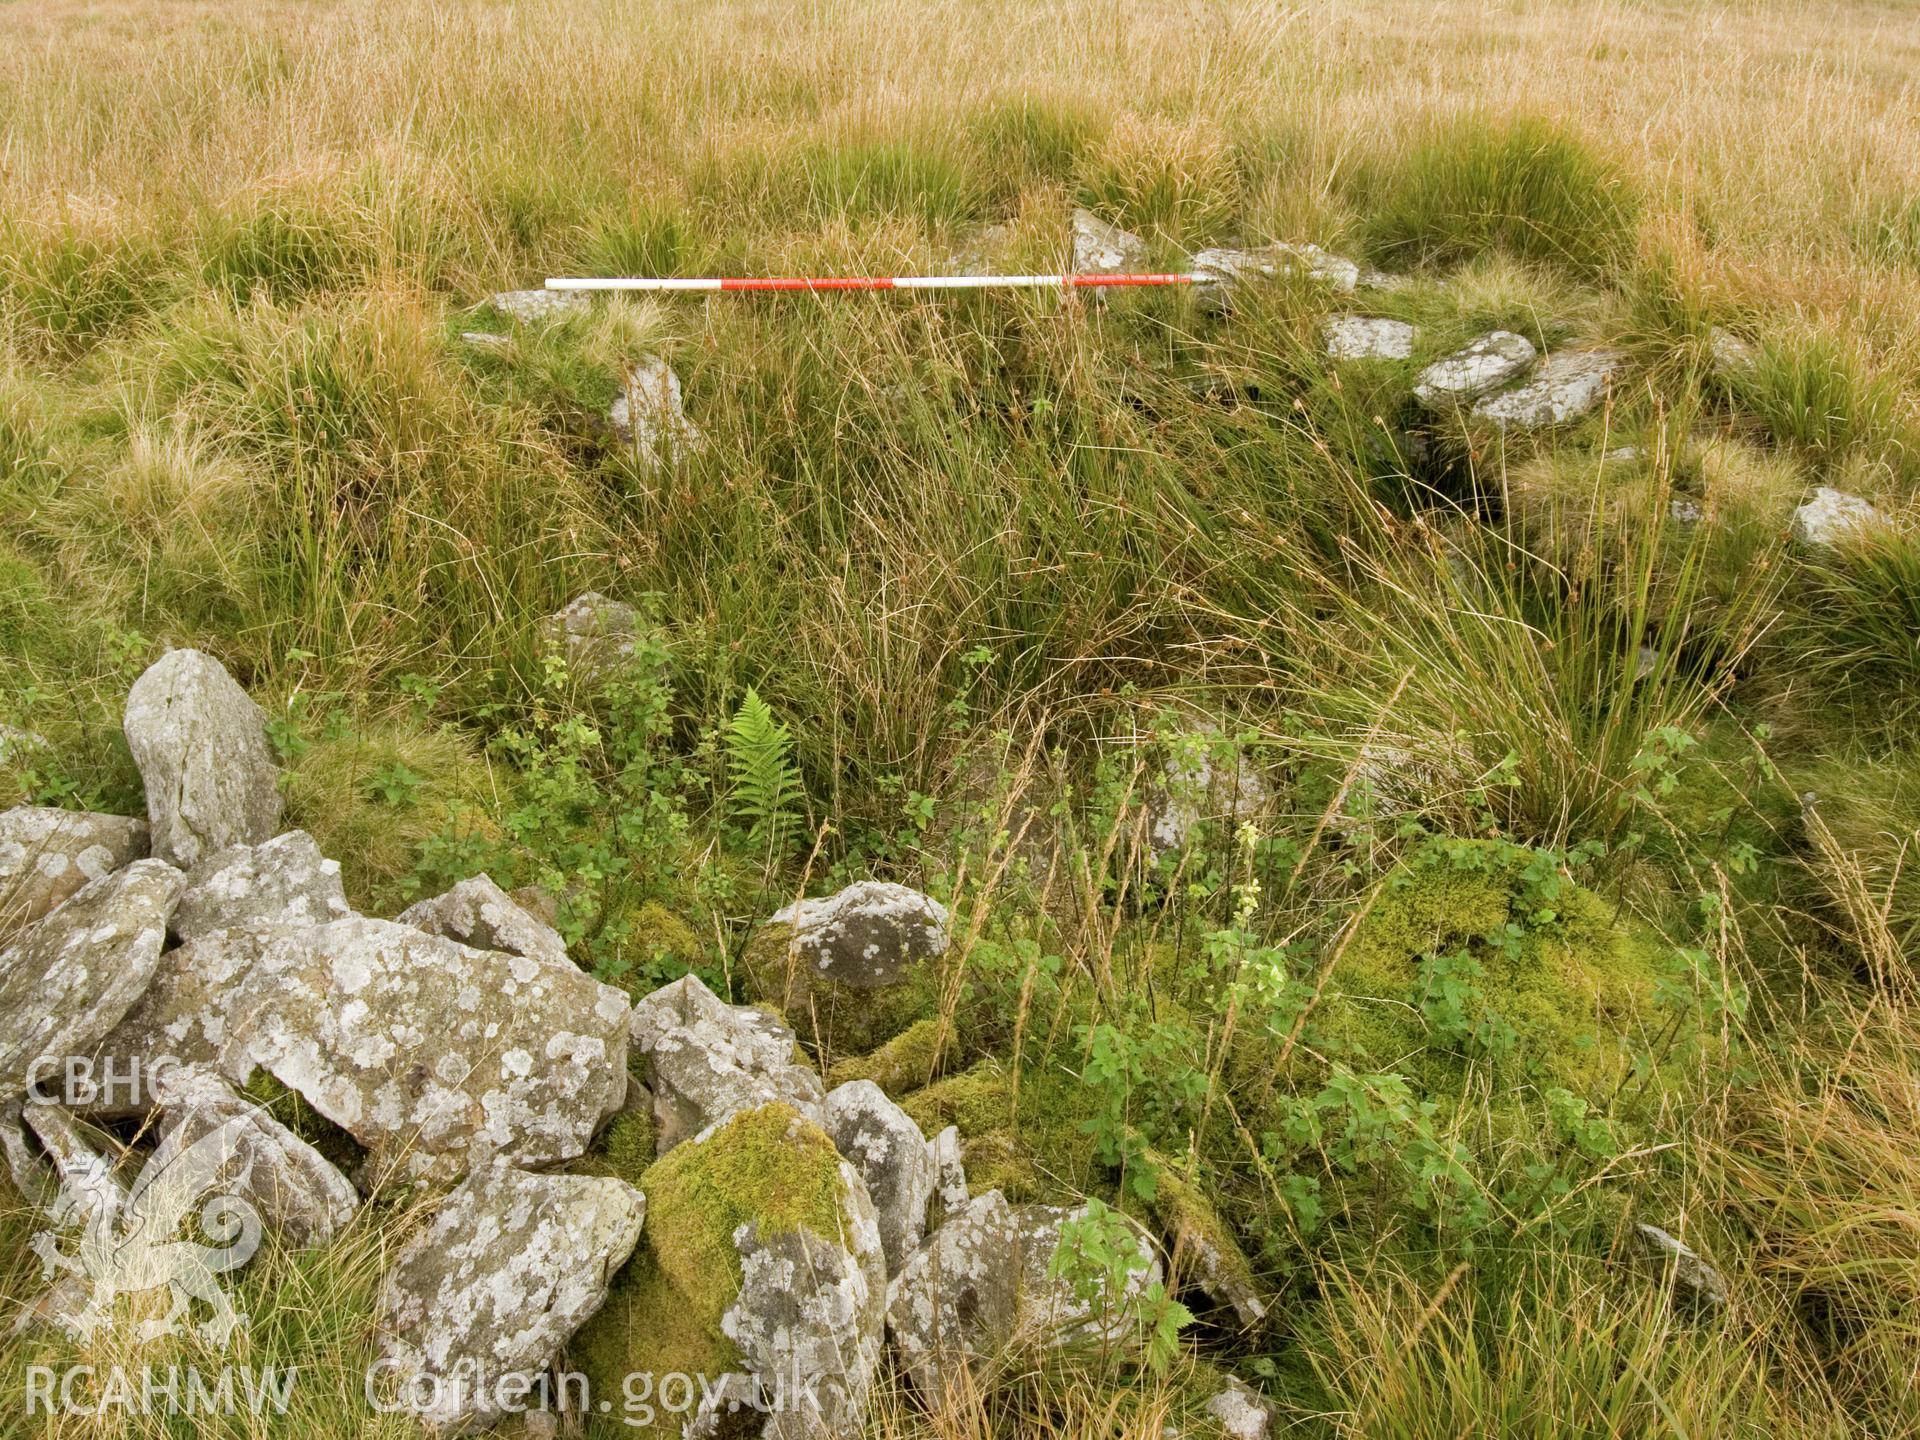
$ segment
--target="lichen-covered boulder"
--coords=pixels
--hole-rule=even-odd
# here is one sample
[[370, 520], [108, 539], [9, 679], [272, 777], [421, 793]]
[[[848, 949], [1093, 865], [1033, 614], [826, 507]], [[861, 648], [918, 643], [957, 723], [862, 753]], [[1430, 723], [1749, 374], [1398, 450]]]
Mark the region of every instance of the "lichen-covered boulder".
[[304, 831], [290, 831], [256, 846], [230, 846], [206, 857], [190, 871], [169, 927], [172, 934], [183, 943], [228, 928], [296, 927], [323, 924], [352, 914], [344, 894], [339, 862], [323, 856], [313, 838]]
[[590, 307], [590, 298], [585, 292], [538, 289], [534, 290], [499, 292], [492, 295], [488, 302], [496, 312], [517, 323], [526, 324], [548, 323], [587, 313]]
[[641, 618], [635, 607], [591, 591], [578, 596], [559, 611], [540, 622], [540, 641], [545, 652], [562, 656], [575, 676], [590, 681], [615, 674], [633, 657]]
[[1826, 486], [1818, 486], [1810, 500], [1795, 509], [1791, 521], [1791, 535], [1801, 545], [1811, 548], [1831, 548], [1872, 534], [1888, 525], [1887, 517], [1866, 499]]
[[1518, 379], [1534, 362], [1538, 354], [1531, 342], [1517, 333], [1501, 330], [1482, 336], [1422, 371], [1414, 391], [1415, 399], [1430, 410], [1444, 411]]
[[1345, 315], [1329, 318], [1324, 329], [1328, 357], [1338, 361], [1403, 360], [1412, 356], [1416, 332], [1411, 324], [1389, 318]]
[[1599, 403], [1629, 360], [1624, 352], [1611, 349], [1560, 350], [1550, 355], [1524, 385], [1478, 400], [1471, 413], [1502, 427], [1529, 429], [1562, 424], [1587, 414]]
[[255, 960], [228, 1009], [230, 1027], [221, 1065], [238, 1084], [263, 1068], [369, 1149], [368, 1186], [391, 1174], [424, 1181], [451, 1181], [493, 1157], [532, 1166], [580, 1156], [598, 1126], [620, 1108], [625, 1095], [628, 1008], [625, 996], [569, 964], [477, 949], [386, 920], [350, 919], [278, 936]]
[[89, 1118], [112, 1119], [140, 1117], [158, 1103], [153, 1083], [173, 1066], [214, 1067], [221, 1057], [229, 1035], [231, 1007], [254, 963], [282, 932], [262, 928], [238, 927], [207, 933], [162, 954], [146, 991], [120, 1022], [90, 1051], [92, 1084], [88, 1095], [69, 1098]]
[[598, 1315], [577, 1336], [568, 1360], [587, 1375], [592, 1395], [619, 1396], [629, 1374], [694, 1376], [686, 1407], [676, 1411], [657, 1393], [652, 1434], [764, 1435], [784, 1440], [857, 1434], [864, 1419], [882, 1349], [886, 1280], [878, 1223], [860, 1176], [818, 1128], [789, 1106], [774, 1104], [741, 1113], [664, 1156], [646, 1171], [641, 1183], [649, 1204], [647, 1234]]
[[173, 1067], [162, 1070], [154, 1085], [160, 1108], [159, 1153], [177, 1154], [196, 1146], [217, 1147], [217, 1154], [198, 1162], [213, 1179], [209, 1188], [247, 1201], [267, 1227], [295, 1245], [324, 1245], [354, 1218], [360, 1199], [351, 1182], [320, 1153], [258, 1105], [239, 1096], [217, 1074], [205, 1069]]
[[142, 995], [159, 965], [167, 923], [185, 876], [162, 860], [138, 860], [89, 884], [21, 934], [0, 955], [0, 1104], [25, 1096], [32, 1082], [45, 1078], [66, 1057], [87, 1055], [125, 1016]]
[[929, 1403], [937, 1406], [966, 1370], [1016, 1345], [1052, 1348], [1081, 1343], [1123, 1344], [1134, 1331], [1137, 1298], [1162, 1276], [1149, 1241], [1139, 1233], [1121, 1293], [1084, 1295], [1065, 1277], [1051, 1273], [1056, 1252], [1066, 1240], [1069, 1223], [1085, 1217], [1086, 1207], [1010, 1206], [996, 1189], [977, 1196], [963, 1212], [947, 1220], [898, 1271], [889, 1285], [887, 1323], [899, 1360]]
[[147, 855], [149, 830], [145, 822], [124, 817], [35, 806], [17, 806], [0, 815], [0, 942], [40, 919], [88, 883]]
[[1237, 744], [1211, 730], [1201, 730], [1172, 739], [1159, 769], [1145, 786], [1144, 803], [1148, 813], [1147, 845], [1154, 858], [1174, 854], [1190, 846], [1205, 823], [1219, 827], [1218, 840], [1230, 836], [1241, 823], [1260, 817], [1272, 804], [1272, 790], [1251, 758]]
[[889, 1271], [896, 1269], [919, 1244], [926, 1230], [928, 1206], [940, 1177], [929, 1143], [911, 1119], [870, 1080], [856, 1080], [828, 1091], [821, 1108], [821, 1125], [838, 1150], [861, 1174], [878, 1219], [883, 1250]]
[[798, 1019], [800, 1031], [831, 1053], [869, 1051], [937, 1008], [938, 984], [932, 963], [947, 950], [948, 911], [936, 901], [904, 885], [864, 880], [826, 898], [802, 900], [775, 913], [746, 947], [741, 964], [754, 994]]
[[531, 1383], [547, 1369], [576, 1330], [599, 1310], [614, 1275], [627, 1260], [642, 1233], [648, 1202], [639, 1190], [616, 1178], [533, 1173], [502, 1164], [475, 1171], [439, 1203], [425, 1227], [401, 1249], [381, 1284], [376, 1304], [383, 1363], [375, 1383], [392, 1384], [394, 1396], [426, 1395], [431, 1401], [413, 1412], [430, 1426], [449, 1431], [482, 1426], [500, 1419], [514, 1383]]
[[480, 949], [510, 953], [559, 964], [570, 961], [563, 937], [549, 924], [523, 908], [484, 873], [459, 882], [444, 893], [408, 907], [397, 916], [397, 922]]
[[122, 728], [146, 790], [153, 855], [188, 870], [212, 853], [232, 845], [257, 845], [276, 834], [283, 807], [276, 764], [267, 743], [264, 714], [217, 660], [195, 649], [169, 651], [134, 682], [127, 699]]
[[818, 1074], [797, 1059], [794, 1033], [772, 1014], [755, 1007], [726, 1005], [693, 974], [649, 994], [632, 1010], [632, 1045], [644, 1058], [651, 1088], [657, 1145], [662, 1155], [684, 1140], [743, 1111], [778, 1101], [816, 1119], [824, 1092]]
[[1147, 246], [1139, 236], [1102, 220], [1083, 208], [1075, 208], [1071, 217], [1073, 272], [1081, 274], [1115, 274], [1141, 269], [1147, 261]]

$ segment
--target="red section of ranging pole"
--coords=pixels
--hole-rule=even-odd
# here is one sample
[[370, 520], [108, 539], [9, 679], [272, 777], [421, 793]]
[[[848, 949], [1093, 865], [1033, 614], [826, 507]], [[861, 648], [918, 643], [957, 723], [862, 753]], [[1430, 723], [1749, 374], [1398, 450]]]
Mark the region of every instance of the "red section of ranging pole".
[[980, 276], [620, 278], [548, 278], [545, 288], [558, 291], [730, 291], [805, 292], [931, 289], [1048, 288], [1068, 289], [1191, 285], [1212, 283], [1217, 277], [1203, 273], [1144, 273], [1136, 274], [1071, 274]]

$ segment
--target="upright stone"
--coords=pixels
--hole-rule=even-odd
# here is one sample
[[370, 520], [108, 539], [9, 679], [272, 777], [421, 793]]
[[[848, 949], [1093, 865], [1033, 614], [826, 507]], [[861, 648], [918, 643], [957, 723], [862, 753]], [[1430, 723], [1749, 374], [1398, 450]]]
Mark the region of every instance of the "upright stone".
[[277, 783], [278, 772], [267, 742], [264, 714], [217, 660], [195, 649], [170, 650], [136, 681], [129, 692], [124, 719], [125, 734], [145, 787], [155, 856], [187, 870], [228, 845], [259, 845], [276, 834], [283, 804]]

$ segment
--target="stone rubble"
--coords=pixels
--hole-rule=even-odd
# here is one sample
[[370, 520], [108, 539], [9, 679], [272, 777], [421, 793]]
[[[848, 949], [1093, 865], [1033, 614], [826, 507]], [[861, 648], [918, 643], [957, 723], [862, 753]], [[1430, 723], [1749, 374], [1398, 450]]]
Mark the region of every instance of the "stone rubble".
[[488, 1425], [502, 1417], [500, 1379], [533, 1381], [552, 1364], [571, 1335], [603, 1305], [610, 1281], [640, 1240], [647, 1203], [639, 1189], [614, 1178], [539, 1174], [500, 1164], [475, 1171], [437, 1205], [429, 1222], [396, 1256], [381, 1285], [375, 1305], [381, 1352], [399, 1396], [418, 1392], [432, 1397], [418, 1417], [429, 1426], [449, 1430]]
[[304, 831], [290, 831], [256, 846], [237, 845], [212, 853], [190, 871], [168, 929], [176, 939], [186, 943], [227, 928], [283, 928], [319, 925], [352, 914], [344, 896], [339, 861], [323, 857], [315, 840]]
[[89, 1055], [138, 1002], [159, 966], [168, 920], [185, 877], [165, 861], [146, 858], [95, 880], [19, 935], [0, 955], [0, 1105], [23, 1098], [68, 1057]]
[[396, 916], [397, 922], [477, 948], [519, 955], [556, 964], [570, 963], [565, 942], [553, 927], [521, 906], [484, 873], [459, 882], [441, 895], [415, 903]]
[[778, 1101], [817, 1121], [825, 1093], [818, 1074], [795, 1060], [797, 1046], [794, 1032], [767, 1010], [725, 1004], [695, 976], [690, 974], [646, 996], [631, 1012], [632, 1047], [646, 1060], [647, 1078], [653, 1092], [657, 1147], [660, 1154], [744, 1111]]
[[366, 1190], [392, 1175], [425, 1182], [455, 1181], [475, 1165], [497, 1158], [532, 1166], [577, 1158], [599, 1126], [619, 1109], [625, 1096], [628, 1007], [625, 995], [565, 963], [476, 949], [390, 921], [356, 918], [281, 934], [259, 954], [231, 1003], [222, 1067], [237, 1084], [263, 1068], [369, 1149]]

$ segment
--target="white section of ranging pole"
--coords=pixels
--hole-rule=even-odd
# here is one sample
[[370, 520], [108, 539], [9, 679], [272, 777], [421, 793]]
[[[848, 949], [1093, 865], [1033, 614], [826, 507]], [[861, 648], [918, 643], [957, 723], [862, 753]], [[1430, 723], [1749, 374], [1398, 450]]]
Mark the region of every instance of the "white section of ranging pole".
[[1064, 274], [972, 276], [835, 277], [765, 277], [648, 278], [550, 277], [544, 287], [553, 291], [694, 292], [708, 291], [809, 292], [894, 289], [955, 290], [1003, 288], [1119, 288], [1214, 284], [1220, 277], [1204, 272], [1154, 274]]

